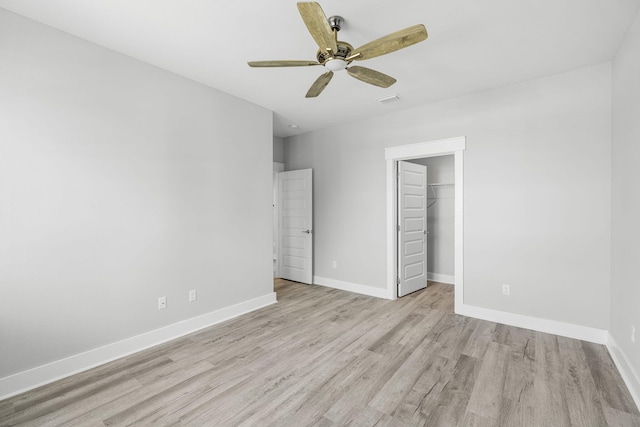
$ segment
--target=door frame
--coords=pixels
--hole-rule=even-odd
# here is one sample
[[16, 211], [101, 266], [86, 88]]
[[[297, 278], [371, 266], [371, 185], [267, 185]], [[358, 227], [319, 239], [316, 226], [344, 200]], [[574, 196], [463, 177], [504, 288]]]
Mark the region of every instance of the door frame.
[[276, 259], [272, 260], [274, 273], [274, 278], [278, 278], [280, 273], [279, 268], [279, 261], [280, 257], [279, 248], [279, 203], [278, 178], [278, 173], [286, 171], [284, 163], [277, 162], [273, 162], [273, 182], [272, 197], [273, 211], [272, 209], [273, 216], [272, 220], [274, 253]]
[[464, 193], [463, 164], [463, 154], [466, 147], [466, 137], [462, 136], [453, 138], [436, 140], [413, 144], [385, 148], [387, 197], [387, 298], [393, 300], [397, 299], [397, 281], [398, 273], [397, 250], [398, 245], [397, 236], [397, 177], [397, 161], [454, 154], [455, 191], [454, 202], [454, 228], [455, 234], [454, 267], [454, 312], [463, 307], [464, 295], [463, 260], [464, 254], [463, 245], [464, 241], [463, 234], [463, 197]]

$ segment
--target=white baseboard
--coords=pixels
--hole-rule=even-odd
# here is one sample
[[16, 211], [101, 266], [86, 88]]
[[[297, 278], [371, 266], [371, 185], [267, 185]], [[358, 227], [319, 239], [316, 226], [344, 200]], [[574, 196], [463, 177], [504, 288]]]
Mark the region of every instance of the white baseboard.
[[627, 387], [628, 388], [637, 407], [640, 408], [640, 377], [631, 364], [625, 354], [618, 345], [613, 336], [609, 333], [607, 347], [611, 356]]
[[[504, 324], [572, 338], [606, 345], [608, 338], [608, 331], [601, 329], [593, 328], [562, 322], [544, 319], [468, 305], [455, 306], [456, 314], [467, 316]], [[385, 299], [389, 299], [388, 290], [316, 276], [312, 279], [314, 284]]]
[[385, 288], [376, 288], [369, 286], [342, 281], [321, 277], [317, 276], [313, 276], [313, 283], [317, 285], [333, 288], [346, 291], [352, 292], [385, 299], [389, 299], [388, 290]]
[[431, 281], [453, 285], [455, 282], [455, 277], [452, 275], [448, 275], [436, 273], [432, 273], [428, 272], [427, 275], [427, 279]]
[[109, 362], [154, 346], [239, 316], [277, 302], [275, 291], [263, 296], [227, 307], [135, 336], [110, 344], [59, 360], [0, 379], [0, 400], [4, 399], [69, 376]]
[[562, 322], [544, 319], [474, 306], [462, 304], [461, 306], [456, 305], [455, 310], [456, 314], [477, 318], [494, 322], [533, 330], [601, 344], [606, 344], [608, 339], [608, 331], [601, 329], [593, 328]]

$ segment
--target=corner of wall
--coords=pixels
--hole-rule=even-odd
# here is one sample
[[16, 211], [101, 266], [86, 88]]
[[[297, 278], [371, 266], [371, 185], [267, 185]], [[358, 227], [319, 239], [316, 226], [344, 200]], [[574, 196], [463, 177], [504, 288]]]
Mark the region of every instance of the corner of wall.
[[640, 408], [640, 376], [634, 369], [632, 365], [618, 345], [614, 337], [609, 332], [608, 339], [607, 348], [613, 361], [621, 375], [623, 380], [627, 387], [637, 407]]

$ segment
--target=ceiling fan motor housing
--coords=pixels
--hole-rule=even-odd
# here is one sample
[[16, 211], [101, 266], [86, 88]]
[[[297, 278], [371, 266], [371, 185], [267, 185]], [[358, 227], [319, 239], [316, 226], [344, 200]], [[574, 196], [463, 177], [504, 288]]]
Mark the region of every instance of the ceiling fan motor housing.
[[331, 59], [339, 59], [344, 60], [352, 54], [350, 53], [354, 50], [353, 46], [348, 43], [341, 41], [337, 41], [337, 52], [335, 52], [333, 57], [329, 51], [318, 50], [317, 55], [317, 59], [319, 63], [324, 65], [325, 62]]

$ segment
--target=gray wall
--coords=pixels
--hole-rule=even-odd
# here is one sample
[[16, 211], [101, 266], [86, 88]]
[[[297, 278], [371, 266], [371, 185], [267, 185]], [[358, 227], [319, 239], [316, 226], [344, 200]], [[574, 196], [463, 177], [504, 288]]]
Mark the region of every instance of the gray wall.
[[[610, 224], [611, 64], [603, 64], [359, 121], [334, 127], [331, 132], [313, 132], [289, 138], [285, 141], [285, 160], [288, 169], [314, 168], [314, 269], [318, 276], [381, 288], [386, 287], [386, 170], [383, 147], [400, 145], [459, 136], [467, 136], [467, 149], [464, 155], [464, 254], [465, 304], [598, 328], [607, 329], [609, 322]], [[511, 295], [507, 298], [500, 293], [502, 283], [511, 284]], [[331, 259], [337, 259], [340, 269], [331, 269]]]
[[[639, 14], [613, 62], [613, 125], [612, 174], [612, 263], [611, 286], [611, 334], [625, 355], [628, 362], [635, 371], [636, 393], [640, 393], [640, 304], [640, 288], [638, 276], [638, 260], [640, 260], [640, 74], [640, 16]], [[631, 343], [631, 324], [636, 326], [636, 344]]]
[[[271, 262], [271, 237], [272, 115], [270, 111], [28, 20], [0, 9], [0, 378], [33, 367], [273, 292]], [[157, 311], [157, 297], [166, 295], [169, 308]], [[198, 302], [187, 303], [188, 289], [198, 289]]]
[[[443, 275], [453, 278], [455, 272], [454, 267], [455, 233], [454, 235], [455, 186], [430, 186], [427, 193], [428, 200], [427, 221], [428, 236], [427, 243], [427, 258], [428, 272], [433, 275]], [[428, 184], [440, 183], [453, 184], [455, 180], [453, 155], [410, 160], [410, 162], [421, 164], [427, 166], [427, 176]]]
[[273, 136], [273, 162], [284, 163], [284, 142], [283, 138]]

